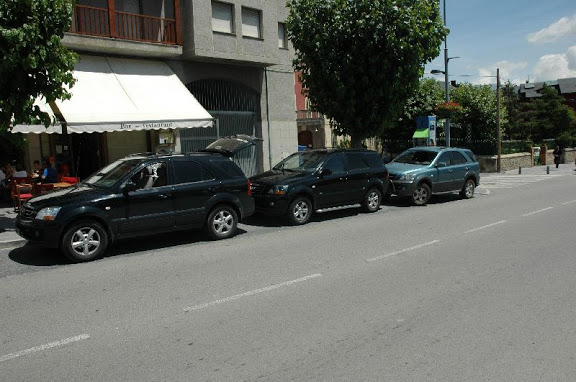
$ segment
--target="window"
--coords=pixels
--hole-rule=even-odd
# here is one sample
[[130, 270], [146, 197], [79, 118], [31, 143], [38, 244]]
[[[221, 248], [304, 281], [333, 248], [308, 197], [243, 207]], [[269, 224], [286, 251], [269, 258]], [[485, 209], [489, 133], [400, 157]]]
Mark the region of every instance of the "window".
[[242, 7], [242, 35], [246, 37], [261, 38], [261, 14], [259, 10], [252, 9]]
[[214, 32], [228, 33], [232, 34], [234, 31], [233, 14], [234, 16], [233, 8], [232, 4], [213, 1], [212, 4], [212, 28]]
[[323, 166], [323, 170], [327, 169], [331, 170], [332, 174], [336, 174], [343, 173], [344, 171], [344, 164], [343, 160], [342, 155], [337, 153], [332, 156], [327, 160]]
[[132, 177], [132, 182], [136, 183], [137, 189], [149, 189], [153, 188], [166, 186], [168, 184], [167, 179], [166, 162], [160, 162], [156, 163], [152, 163], [145, 166], [137, 173]]
[[448, 152], [443, 152], [438, 159], [436, 163], [439, 164], [444, 164], [445, 166], [449, 166], [451, 162], [450, 157], [450, 153]]
[[287, 49], [288, 45], [287, 42], [286, 27], [284, 23], [278, 23], [278, 47], [280, 48]]
[[364, 160], [363, 155], [364, 154], [358, 153], [346, 153], [345, 155], [347, 159], [347, 168], [349, 171], [369, 168], [369, 167], [368, 163]]
[[214, 176], [205, 168], [199, 163], [192, 161], [174, 161], [175, 184], [180, 184], [197, 182], [205, 180], [209, 180], [214, 179]]
[[467, 160], [461, 153], [453, 151], [451, 153], [451, 157], [452, 161], [451, 164], [454, 165], [460, 164], [467, 163]]

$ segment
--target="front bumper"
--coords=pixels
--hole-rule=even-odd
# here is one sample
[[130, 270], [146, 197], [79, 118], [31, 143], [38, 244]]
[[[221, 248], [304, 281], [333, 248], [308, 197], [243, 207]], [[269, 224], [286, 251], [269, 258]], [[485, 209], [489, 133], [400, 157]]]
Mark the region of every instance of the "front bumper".
[[16, 219], [15, 226], [17, 234], [29, 241], [34, 242], [46, 247], [53, 248], [58, 248], [59, 246], [61, 231], [61, 226], [54, 221], [48, 221], [24, 218], [19, 215]]
[[281, 216], [286, 215], [289, 205], [290, 200], [286, 198], [274, 196], [253, 196], [255, 201], [256, 211], [257, 212], [269, 215], [277, 216]]
[[416, 185], [414, 182], [410, 182], [392, 181], [392, 188], [391, 193], [396, 195], [400, 197], [411, 196], [414, 192]]

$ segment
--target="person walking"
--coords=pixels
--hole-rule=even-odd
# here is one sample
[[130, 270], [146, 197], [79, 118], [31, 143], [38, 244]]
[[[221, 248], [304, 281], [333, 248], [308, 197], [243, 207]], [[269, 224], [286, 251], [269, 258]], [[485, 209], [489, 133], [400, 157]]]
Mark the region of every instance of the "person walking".
[[556, 168], [558, 168], [560, 163], [562, 152], [562, 150], [559, 145], [556, 145], [556, 146], [553, 152], [554, 160], [554, 162], [556, 166]]

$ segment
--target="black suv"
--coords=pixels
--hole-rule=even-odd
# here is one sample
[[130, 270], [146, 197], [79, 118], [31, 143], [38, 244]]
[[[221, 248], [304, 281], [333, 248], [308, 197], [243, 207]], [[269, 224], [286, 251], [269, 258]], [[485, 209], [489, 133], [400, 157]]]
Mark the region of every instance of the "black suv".
[[265, 214], [286, 216], [293, 225], [306, 224], [311, 218], [313, 211], [319, 211], [330, 208], [360, 204], [366, 212], [373, 212], [379, 209], [383, 195], [387, 193], [388, 181], [388, 172], [378, 152], [367, 150], [319, 149], [299, 152], [292, 154], [268, 171], [250, 178], [252, 185], [252, 195], [256, 202], [256, 210]]
[[221, 138], [200, 152], [177, 154], [135, 154], [113, 162], [77, 185], [34, 197], [24, 204], [16, 221], [17, 233], [29, 241], [36, 242], [48, 247], [60, 248], [67, 257], [76, 262], [88, 261], [102, 256], [109, 244], [116, 239], [175, 230], [203, 228], [212, 239], [223, 239], [233, 236], [240, 220], [254, 213], [255, 206], [248, 180], [242, 171], [230, 158], [236, 152], [256, 142], [256, 138], [245, 136]]

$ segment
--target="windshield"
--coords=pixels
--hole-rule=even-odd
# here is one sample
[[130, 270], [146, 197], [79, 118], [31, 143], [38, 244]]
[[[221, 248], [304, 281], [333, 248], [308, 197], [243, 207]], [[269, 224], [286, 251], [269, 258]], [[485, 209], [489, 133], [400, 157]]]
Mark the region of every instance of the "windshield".
[[394, 163], [400, 163], [422, 165], [430, 165], [438, 153], [436, 151], [420, 150], [407, 150], [401, 154], [392, 161]]
[[141, 159], [134, 159], [124, 159], [118, 160], [103, 168], [86, 179], [83, 183], [99, 187], [105, 188], [113, 186], [116, 182], [132, 171], [137, 165], [141, 163]]
[[322, 162], [326, 157], [326, 152], [318, 151], [304, 151], [295, 153], [289, 156], [275, 166], [274, 167], [275, 170], [292, 171], [304, 172], [311, 173], [318, 169], [318, 168]]

